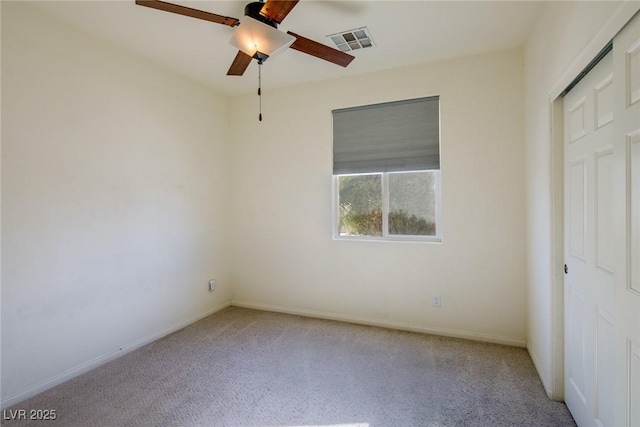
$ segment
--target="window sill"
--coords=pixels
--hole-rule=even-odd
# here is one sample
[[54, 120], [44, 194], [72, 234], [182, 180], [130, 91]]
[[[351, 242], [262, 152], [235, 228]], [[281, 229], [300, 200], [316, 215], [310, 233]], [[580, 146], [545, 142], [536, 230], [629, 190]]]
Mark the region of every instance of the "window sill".
[[417, 243], [435, 243], [439, 244], [442, 243], [442, 238], [437, 236], [394, 236], [384, 237], [362, 236], [334, 236], [332, 240], [339, 241], [364, 242], [392, 242], [396, 243], [400, 242]]

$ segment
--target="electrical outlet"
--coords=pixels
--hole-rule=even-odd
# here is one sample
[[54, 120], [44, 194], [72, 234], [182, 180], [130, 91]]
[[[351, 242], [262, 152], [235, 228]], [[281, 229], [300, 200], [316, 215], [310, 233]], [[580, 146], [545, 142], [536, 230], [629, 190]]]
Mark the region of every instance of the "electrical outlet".
[[441, 295], [434, 295], [432, 299], [432, 306], [438, 308], [442, 307], [441, 306]]
[[216, 287], [216, 280], [212, 279], [209, 282], [209, 292], [211, 292], [215, 291]]

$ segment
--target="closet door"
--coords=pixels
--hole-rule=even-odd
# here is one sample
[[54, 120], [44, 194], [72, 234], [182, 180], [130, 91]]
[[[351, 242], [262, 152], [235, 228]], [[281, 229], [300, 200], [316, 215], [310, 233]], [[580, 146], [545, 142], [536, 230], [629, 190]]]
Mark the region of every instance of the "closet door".
[[640, 427], [640, 13], [633, 18], [614, 39], [614, 52], [615, 110], [616, 122], [614, 137], [615, 160], [614, 219], [616, 226], [615, 267], [616, 271], [615, 290], [615, 313], [617, 320], [616, 365], [618, 369], [616, 387], [616, 425]]
[[564, 97], [564, 190], [565, 328], [565, 401], [579, 426], [640, 426], [640, 15], [636, 15], [613, 40], [613, 49]]
[[615, 263], [614, 244], [615, 238], [612, 211], [614, 150], [613, 141], [615, 119], [613, 101], [614, 96], [613, 55], [610, 51], [564, 98], [565, 220], [565, 261], [567, 273], [565, 277], [565, 400], [579, 426], [595, 426], [598, 419], [603, 425], [613, 425], [613, 394], [615, 386], [615, 360], [613, 350], [615, 341], [614, 290]]

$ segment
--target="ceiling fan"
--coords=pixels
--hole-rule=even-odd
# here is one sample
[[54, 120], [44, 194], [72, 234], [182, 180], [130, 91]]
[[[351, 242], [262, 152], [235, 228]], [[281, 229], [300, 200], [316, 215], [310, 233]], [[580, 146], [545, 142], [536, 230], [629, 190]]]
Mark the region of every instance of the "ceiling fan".
[[241, 20], [158, 0], [136, 0], [135, 4], [165, 11], [204, 20], [237, 28], [229, 43], [239, 48], [238, 52], [226, 75], [241, 76], [254, 58], [260, 65], [271, 55], [288, 47], [344, 67], [348, 66], [354, 57], [341, 51], [317, 42], [290, 31], [285, 32], [277, 30], [278, 26], [297, 4], [299, 0], [269, 0], [265, 3], [258, 1], [247, 4], [245, 8], [245, 17]]

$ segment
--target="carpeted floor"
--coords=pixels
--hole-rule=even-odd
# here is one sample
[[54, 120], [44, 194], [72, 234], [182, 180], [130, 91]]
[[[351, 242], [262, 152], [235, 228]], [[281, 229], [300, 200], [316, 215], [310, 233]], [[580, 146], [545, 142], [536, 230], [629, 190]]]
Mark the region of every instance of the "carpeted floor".
[[402, 427], [425, 426], [575, 426], [574, 422], [565, 405], [548, 399], [525, 349], [413, 333], [232, 307], [217, 313], [188, 327], [8, 409], [56, 409], [56, 421], [3, 421], [3, 425], [84, 426], [345, 426], [354, 427], [397, 426]]

